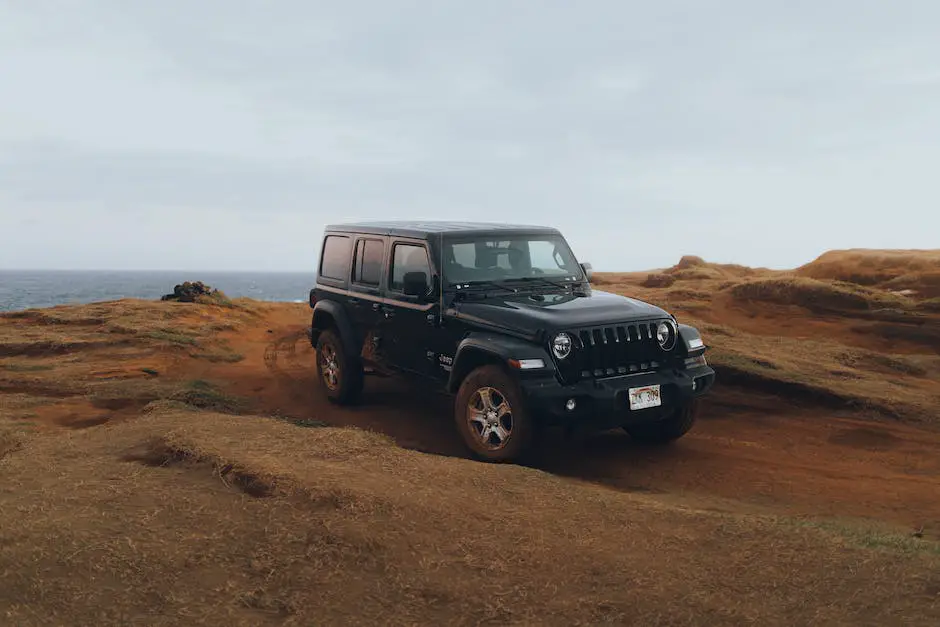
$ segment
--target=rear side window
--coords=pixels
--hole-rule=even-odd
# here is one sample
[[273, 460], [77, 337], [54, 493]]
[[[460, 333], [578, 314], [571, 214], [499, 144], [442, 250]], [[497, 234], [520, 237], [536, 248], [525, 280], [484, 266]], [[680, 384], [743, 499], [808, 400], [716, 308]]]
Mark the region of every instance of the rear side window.
[[343, 236], [326, 236], [324, 243], [319, 274], [324, 277], [337, 280], [345, 280], [347, 276], [351, 241], [349, 237]]
[[381, 240], [363, 239], [358, 242], [353, 277], [353, 282], [363, 285], [375, 287], [380, 285], [384, 254], [384, 244]]
[[409, 272], [424, 272], [430, 279], [430, 267], [426, 250], [423, 246], [408, 244], [396, 244], [393, 249], [393, 257], [391, 271], [391, 279], [389, 288], [394, 291], [402, 292], [404, 287], [404, 275]]

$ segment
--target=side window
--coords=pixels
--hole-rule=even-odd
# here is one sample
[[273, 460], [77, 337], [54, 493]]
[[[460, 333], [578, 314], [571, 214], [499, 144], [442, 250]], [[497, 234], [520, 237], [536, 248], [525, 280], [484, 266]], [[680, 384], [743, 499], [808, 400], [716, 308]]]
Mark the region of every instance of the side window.
[[423, 246], [399, 243], [394, 245], [392, 263], [390, 274], [389, 290], [403, 292], [405, 274], [409, 272], [424, 272], [429, 279], [431, 272], [426, 250]]
[[384, 245], [381, 240], [369, 239], [364, 239], [358, 241], [353, 272], [353, 282], [362, 285], [373, 287], [378, 287], [380, 283], [384, 254]]
[[348, 272], [349, 254], [351, 245], [351, 241], [349, 237], [332, 235], [325, 238], [321, 255], [321, 263], [319, 275], [328, 278], [336, 280], [345, 280]]

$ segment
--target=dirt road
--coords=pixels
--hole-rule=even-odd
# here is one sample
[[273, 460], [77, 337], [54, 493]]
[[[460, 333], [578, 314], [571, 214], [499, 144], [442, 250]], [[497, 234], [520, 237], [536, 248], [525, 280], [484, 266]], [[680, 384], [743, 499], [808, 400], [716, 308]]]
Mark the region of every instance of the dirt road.
[[[700, 422], [687, 437], [665, 450], [639, 446], [619, 432], [608, 432], [570, 442], [557, 433], [547, 437], [536, 466], [551, 472], [628, 491], [644, 491], [679, 497], [685, 502], [715, 510], [769, 512], [825, 517], [865, 518], [935, 538], [940, 534], [940, 432], [903, 424], [869, 420], [720, 385], [702, 409]], [[234, 364], [187, 363], [187, 367], [200, 369], [190, 374], [226, 383], [232, 393], [253, 398], [260, 410], [296, 419], [313, 419], [339, 426], [352, 426], [383, 432], [405, 447], [447, 456], [467, 456], [451, 423], [451, 401], [395, 379], [368, 378], [363, 404], [353, 408], [338, 408], [328, 403], [315, 384], [313, 352], [294, 310], [285, 310], [268, 319], [269, 326], [230, 335], [230, 342], [246, 359]]]

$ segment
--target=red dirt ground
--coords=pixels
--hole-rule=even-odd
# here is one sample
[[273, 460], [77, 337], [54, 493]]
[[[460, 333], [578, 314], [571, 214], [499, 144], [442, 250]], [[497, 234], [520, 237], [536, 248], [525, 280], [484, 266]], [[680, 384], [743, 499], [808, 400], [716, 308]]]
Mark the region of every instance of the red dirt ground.
[[[940, 430], [889, 422], [861, 420], [848, 413], [789, 403], [779, 398], [719, 385], [701, 410], [701, 419], [690, 434], [669, 450], [653, 450], [636, 445], [625, 435], [611, 431], [571, 443], [558, 434], [546, 441], [538, 466], [546, 470], [622, 489], [705, 497], [716, 507], [738, 508], [742, 506], [788, 513], [878, 519], [940, 537]], [[233, 347], [247, 358], [237, 364], [186, 364], [189, 376], [227, 383], [230, 392], [252, 395], [266, 411], [298, 419], [315, 419], [337, 426], [351, 426], [383, 432], [405, 447], [454, 457], [466, 454], [452, 427], [450, 401], [393, 379], [369, 378], [363, 405], [353, 408], [337, 408], [324, 399], [313, 375], [315, 354], [304, 334], [304, 311], [288, 307], [274, 311], [265, 326], [229, 336]], [[729, 503], [717, 504], [713, 498], [729, 499]]]

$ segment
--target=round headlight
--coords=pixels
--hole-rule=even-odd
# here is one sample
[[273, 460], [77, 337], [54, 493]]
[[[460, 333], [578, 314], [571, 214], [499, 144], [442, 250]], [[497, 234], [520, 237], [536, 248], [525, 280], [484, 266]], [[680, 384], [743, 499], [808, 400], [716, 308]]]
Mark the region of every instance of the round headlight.
[[657, 328], [657, 339], [662, 349], [666, 351], [670, 350], [675, 346], [677, 335], [677, 331], [675, 325], [670, 321], [664, 321], [659, 324]]
[[555, 357], [559, 359], [565, 359], [570, 354], [572, 347], [572, 341], [569, 335], [565, 333], [559, 333], [554, 338], [552, 344], [552, 350]]

